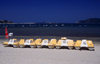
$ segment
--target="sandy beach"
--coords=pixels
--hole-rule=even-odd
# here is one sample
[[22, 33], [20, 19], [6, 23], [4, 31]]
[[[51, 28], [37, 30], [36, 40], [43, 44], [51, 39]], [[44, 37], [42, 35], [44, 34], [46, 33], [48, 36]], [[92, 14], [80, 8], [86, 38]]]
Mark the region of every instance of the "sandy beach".
[[95, 51], [83, 50], [76, 50], [60, 49], [55, 49], [41, 48], [42, 49], [38, 48], [21, 48], [5, 47], [3, 46], [1, 42], [0, 47], [0, 64], [33, 64], [31, 63], [36, 64], [99, 64], [100, 62], [100, 44], [95, 44]]

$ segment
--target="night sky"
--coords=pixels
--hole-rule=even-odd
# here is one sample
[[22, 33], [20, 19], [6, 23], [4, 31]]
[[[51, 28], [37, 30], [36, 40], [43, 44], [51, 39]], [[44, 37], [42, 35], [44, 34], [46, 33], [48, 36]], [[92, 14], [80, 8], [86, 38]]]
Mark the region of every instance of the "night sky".
[[82, 20], [90, 18], [100, 18], [100, 0], [0, 0], [0, 20], [10, 20], [18, 23], [29, 22], [60, 22], [71, 23], [79, 21], [77, 20]]

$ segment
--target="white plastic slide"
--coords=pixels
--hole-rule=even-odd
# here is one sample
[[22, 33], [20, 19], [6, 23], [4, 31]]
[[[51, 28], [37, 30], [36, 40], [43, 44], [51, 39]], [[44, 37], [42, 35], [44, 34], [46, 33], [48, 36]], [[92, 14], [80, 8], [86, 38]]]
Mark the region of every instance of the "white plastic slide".
[[31, 41], [32, 40], [26, 40], [24, 44], [25, 45], [30, 45]]
[[13, 45], [14, 41], [14, 39], [10, 39], [8, 43], [9, 45]]
[[68, 41], [69, 40], [61, 40], [61, 46], [67, 46], [68, 44], [67, 45]]
[[87, 42], [87, 40], [82, 40], [81, 47], [88, 47]]
[[46, 45], [47, 46], [49, 42], [48, 40], [43, 40], [42, 45]]

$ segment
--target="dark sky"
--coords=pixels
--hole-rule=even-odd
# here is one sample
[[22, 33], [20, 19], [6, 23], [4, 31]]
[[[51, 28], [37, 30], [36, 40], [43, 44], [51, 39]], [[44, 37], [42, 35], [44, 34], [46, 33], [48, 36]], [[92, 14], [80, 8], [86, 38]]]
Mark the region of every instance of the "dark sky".
[[22, 22], [20, 23], [27, 22], [41, 22], [45, 21], [52, 22], [64, 22], [69, 23], [76, 22], [76, 21], [85, 19], [90, 18], [100, 18], [100, 0], [0, 0], [0, 19], [2, 20], [6, 19], [4, 20], [10, 20], [16, 22]]

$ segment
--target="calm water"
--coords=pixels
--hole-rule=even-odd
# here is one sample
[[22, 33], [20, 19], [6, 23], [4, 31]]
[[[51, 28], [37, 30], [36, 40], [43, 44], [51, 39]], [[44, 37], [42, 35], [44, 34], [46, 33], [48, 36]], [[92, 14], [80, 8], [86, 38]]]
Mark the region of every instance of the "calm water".
[[96, 37], [100, 37], [100, 24], [69, 24], [65, 23], [67, 24], [63, 23], [47, 24], [46, 23], [44, 24], [40, 23], [42, 24], [37, 23], [39, 24], [0, 24], [0, 35], [5, 35], [5, 25], [8, 29], [8, 32], [10, 32], [14, 33], [15, 36], [77, 36], [75, 37], [80, 36], [84, 36], [82, 37], [86, 36], [93, 37], [91, 36]]

